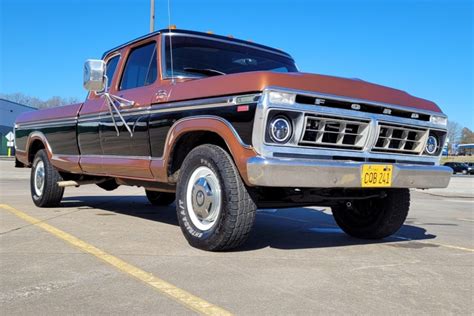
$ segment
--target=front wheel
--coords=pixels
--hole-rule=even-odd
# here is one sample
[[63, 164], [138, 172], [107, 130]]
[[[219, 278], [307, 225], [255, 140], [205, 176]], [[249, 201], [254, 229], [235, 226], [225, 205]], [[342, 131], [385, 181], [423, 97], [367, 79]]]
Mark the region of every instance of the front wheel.
[[34, 204], [39, 207], [51, 207], [58, 206], [60, 203], [64, 193], [64, 188], [58, 186], [57, 182], [62, 180], [61, 176], [53, 166], [49, 160], [45, 150], [39, 150], [36, 154], [33, 162], [30, 179], [30, 184], [31, 194]]
[[205, 250], [216, 251], [234, 248], [245, 242], [255, 221], [256, 205], [250, 196], [230, 155], [223, 148], [213, 145], [201, 145], [192, 150], [185, 159], [182, 165], [177, 185], [176, 203], [178, 218], [182, 231], [190, 245]]
[[384, 198], [374, 198], [366, 200], [357, 200], [345, 203], [346, 204], [331, 209], [336, 222], [342, 230], [353, 237], [367, 239], [379, 239], [387, 237], [397, 232], [403, 224], [408, 214], [410, 203], [410, 194], [409, 189], [388, 189]]

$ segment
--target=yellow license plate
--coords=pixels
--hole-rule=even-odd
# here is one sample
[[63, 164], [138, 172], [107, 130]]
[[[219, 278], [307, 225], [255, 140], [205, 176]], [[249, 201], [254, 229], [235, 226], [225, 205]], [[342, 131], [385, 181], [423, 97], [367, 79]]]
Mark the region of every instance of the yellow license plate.
[[368, 164], [362, 166], [361, 183], [361, 187], [390, 187], [392, 184], [392, 177], [393, 165], [384, 165]]

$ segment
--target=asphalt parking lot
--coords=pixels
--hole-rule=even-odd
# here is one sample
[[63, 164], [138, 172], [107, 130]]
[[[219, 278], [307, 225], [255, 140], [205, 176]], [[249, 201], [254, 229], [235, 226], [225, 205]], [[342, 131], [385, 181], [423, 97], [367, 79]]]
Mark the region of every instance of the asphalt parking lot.
[[173, 207], [159, 208], [149, 205], [141, 188], [122, 187], [112, 192], [106, 192], [93, 185], [67, 189], [61, 208], [39, 209], [32, 203], [29, 192], [29, 169], [13, 169], [11, 161], [0, 161], [0, 304], [3, 315], [20, 314], [148, 314], [228, 313], [247, 315], [302, 314], [472, 314], [474, 310], [474, 176], [455, 176], [448, 190], [412, 191], [412, 208], [405, 225], [395, 236], [374, 243], [349, 238], [338, 229], [329, 210], [316, 207], [293, 209], [259, 211], [252, 237], [244, 247], [235, 251], [219, 253], [204, 252], [190, 247], [182, 236]]

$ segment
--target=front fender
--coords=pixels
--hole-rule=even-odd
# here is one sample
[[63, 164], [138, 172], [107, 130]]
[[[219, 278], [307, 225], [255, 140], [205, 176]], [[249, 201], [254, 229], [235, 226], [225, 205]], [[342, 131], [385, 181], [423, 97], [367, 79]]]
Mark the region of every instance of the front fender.
[[162, 159], [153, 160], [151, 166], [152, 171], [157, 178], [164, 182], [168, 182], [168, 171], [172, 156], [173, 151], [179, 139], [188, 133], [205, 131], [214, 133], [223, 139], [227, 146], [239, 172], [245, 183], [249, 185], [247, 174], [247, 160], [257, 155], [253, 147], [245, 144], [231, 124], [227, 121], [217, 116], [197, 116], [195, 117], [185, 118], [175, 122], [168, 132]]

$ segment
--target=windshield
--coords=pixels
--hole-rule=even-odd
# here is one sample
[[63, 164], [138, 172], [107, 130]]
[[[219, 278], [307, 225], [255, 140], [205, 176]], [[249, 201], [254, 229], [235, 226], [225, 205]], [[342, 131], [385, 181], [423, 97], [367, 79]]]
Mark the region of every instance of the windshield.
[[[273, 52], [253, 47], [215, 40], [190, 36], [172, 35], [172, 45], [173, 73], [174, 77], [190, 77], [197, 78], [245, 72], [256, 71], [297, 72], [297, 68], [291, 58], [277, 52]], [[165, 44], [165, 58], [164, 77], [172, 77], [169, 36], [166, 36], [164, 40]]]

